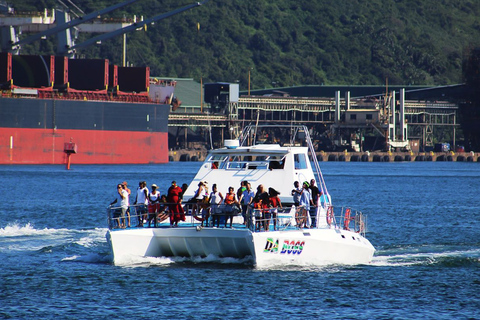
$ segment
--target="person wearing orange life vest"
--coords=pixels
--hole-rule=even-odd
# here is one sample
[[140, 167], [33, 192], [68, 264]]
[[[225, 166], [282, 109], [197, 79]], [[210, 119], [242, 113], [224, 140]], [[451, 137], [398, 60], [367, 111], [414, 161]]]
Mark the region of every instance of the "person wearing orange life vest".
[[233, 219], [233, 218], [238, 212], [237, 208], [239, 208], [239, 203], [235, 192], [233, 187], [229, 187], [228, 192], [225, 196], [224, 202], [225, 204], [225, 227], [227, 227], [228, 220], [230, 219], [230, 228], [232, 227]]

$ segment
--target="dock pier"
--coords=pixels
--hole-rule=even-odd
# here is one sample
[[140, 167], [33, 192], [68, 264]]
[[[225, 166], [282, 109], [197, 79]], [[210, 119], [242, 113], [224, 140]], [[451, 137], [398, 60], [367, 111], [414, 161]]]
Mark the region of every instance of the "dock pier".
[[[410, 152], [328, 152], [320, 151], [316, 153], [318, 161], [331, 162], [411, 162], [415, 161], [419, 162], [424, 161], [438, 162], [442, 161], [453, 162], [480, 162], [480, 153], [468, 152], [416, 152], [418, 153]], [[208, 150], [192, 150], [183, 149], [179, 150], [169, 150], [169, 162], [176, 161], [184, 162], [193, 161], [204, 161]]]

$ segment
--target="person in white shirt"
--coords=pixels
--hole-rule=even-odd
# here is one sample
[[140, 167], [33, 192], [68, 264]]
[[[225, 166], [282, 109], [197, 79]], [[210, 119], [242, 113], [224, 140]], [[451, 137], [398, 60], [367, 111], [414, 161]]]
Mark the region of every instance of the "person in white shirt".
[[[217, 190], [217, 185], [213, 183], [212, 190], [212, 191], [210, 195], [210, 214], [212, 217], [212, 227], [215, 226], [215, 221], [217, 221], [217, 227], [219, 227], [220, 217], [221, 211], [219, 207], [219, 206], [224, 199], [222, 193]], [[205, 225], [208, 226], [208, 220]]]
[[148, 220], [148, 226], [150, 227], [152, 221], [154, 221], [154, 225], [156, 228], [157, 222], [157, 216], [160, 210], [160, 203], [161, 195], [156, 184], [152, 184], [151, 188], [151, 192], [148, 196], [148, 217], [147, 222]]
[[306, 228], [310, 227], [311, 223], [310, 213], [309, 215], [310, 206], [313, 206], [313, 203], [310, 191], [309, 190], [309, 184], [306, 180], [303, 183], [303, 189], [300, 198], [299, 206], [300, 210], [298, 211], [297, 212], [297, 226], [300, 228], [306, 227]]
[[147, 210], [148, 200], [149, 190], [148, 190], [146, 181], [141, 181], [138, 186], [135, 200], [134, 205], [136, 205], [136, 210], [138, 222], [137, 227], [143, 227], [143, 221], [147, 219]]
[[119, 205], [119, 209], [117, 209], [114, 213], [113, 219], [118, 222], [117, 223], [118, 228], [125, 228], [125, 215], [128, 208], [129, 203], [128, 202], [128, 193], [122, 186], [122, 184], [118, 184], [117, 187], [117, 191], [115, 200], [111, 202], [111, 206], [116, 203]]

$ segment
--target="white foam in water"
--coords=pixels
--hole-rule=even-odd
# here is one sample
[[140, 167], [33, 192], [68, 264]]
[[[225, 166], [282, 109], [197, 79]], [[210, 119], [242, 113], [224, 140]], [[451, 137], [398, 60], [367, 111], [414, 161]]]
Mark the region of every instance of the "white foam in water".
[[109, 255], [106, 256], [95, 253], [93, 253], [83, 256], [74, 255], [74, 256], [63, 258], [62, 261], [66, 262], [70, 261], [75, 262], [96, 263], [109, 263], [112, 261], [112, 257]]
[[206, 257], [191, 257], [193, 258], [185, 257], [150, 257], [128, 256], [124, 256], [115, 260], [115, 265], [123, 267], [147, 267], [156, 265], [159, 266], [163, 266], [172, 264], [177, 263], [193, 263], [197, 264], [202, 263], [208, 263], [231, 264], [243, 264], [251, 262], [251, 257], [247, 257], [242, 259], [230, 258], [224, 258], [213, 255], [209, 255]]
[[438, 259], [445, 258], [470, 257], [476, 257], [480, 260], [480, 249], [472, 249], [470, 250], [454, 250], [435, 252], [424, 252], [406, 253], [391, 255], [384, 255], [374, 256], [373, 260], [371, 265], [376, 266], [407, 266], [423, 264], [432, 264], [437, 263]]
[[23, 251], [35, 251], [50, 246], [65, 243], [74, 243], [89, 248], [95, 246], [96, 244], [106, 242], [105, 237], [106, 229], [100, 228], [89, 230], [55, 229], [50, 228], [36, 229], [30, 222], [22, 226], [17, 223], [10, 223], [5, 227], [0, 229], [0, 241], [3, 245], [0, 245], [0, 251], [6, 250]]
[[88, 233], [87, 235], [83, 237], [76, 241], [74, 242], [84, 247], [89, 248], [96, 246], [99, 243], [107, 241], [105, 240], [105, 236], [107, 229], [103, 228], [97, 228], [93, 230], [83, 230], [82, 233]]
[[152, 257], [129, 256], [123, 256], [120, 260], [118, 257], [115, 261], [115, 266], [128, 267], [147, 267], [157, 265], [163, 266], [164, 265], [168, 265], [174, 263], [172, 259], [165, 257], [158, 257], [160, 258]]
[[15, 223], [13, 224], [8, 224], [5, 228], [1, 228], [0, 231], [0, 237], [12, 237], [19, 236], [42, 235], [46, 235], [44, 234], [50, 235], [57, 230], [53, 229], [49, 229], [47, 228], [40, 230], [36, 229], [29, 223], [28, 223], [24, 226], [19, 226], [19, 225]]

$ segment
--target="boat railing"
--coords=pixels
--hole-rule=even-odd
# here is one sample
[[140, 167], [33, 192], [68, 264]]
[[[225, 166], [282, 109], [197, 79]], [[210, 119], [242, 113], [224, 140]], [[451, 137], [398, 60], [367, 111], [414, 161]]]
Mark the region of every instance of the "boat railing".
[[[169, 227], [176, 224], [180, 220], [179, 225], [183, 227], [194, 226], [222, 228], [231, 225], [226, 223], [226, 217], [233, 217], [233, 228], [246, 228], [254, 232], [260, 232], [279, 231], [293, 229], [328, 228], [341, 229], [356, 232], [364, 236], [367, 229], [367, 222], [366, 215], [349, 207], [335, 207], [331, 206], [325, 207], [311, 207], [309, 211], [304, 207], [287, 206], [275, 208], [256, 209], [249, 206], [241, 206], [232, 212], [227, 212], [225, 204], [217, 205], [216, 214], [210, 214], [209, 205], [204, 203], [184, 203], [180, 205], [172, 203], [159, 203], [154, 206], [144, 205], [130, 205], [123, 216], [121, 206], [108, 206], [107, 211], [108, 229], [156, 227]], [[183, 212], [183, 213], [173, 213], [173, 211]]]

